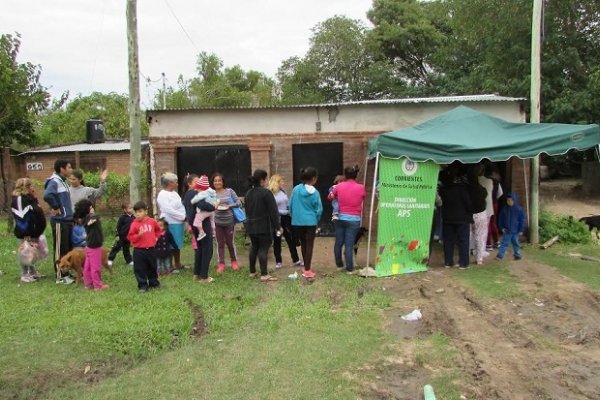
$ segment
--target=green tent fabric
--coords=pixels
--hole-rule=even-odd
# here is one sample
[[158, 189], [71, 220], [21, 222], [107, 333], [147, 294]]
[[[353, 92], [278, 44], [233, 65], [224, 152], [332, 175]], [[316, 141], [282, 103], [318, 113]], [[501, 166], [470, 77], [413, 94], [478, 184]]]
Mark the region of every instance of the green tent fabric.
[[439, 164], [449, 164], [456, 160], [466, 163], [476, 163], [485, 158], [494, 161], [505, 161], [511, 157], [530, 158], [542, 153], [553, 155], [565, 154], [569, 149], [585, 150], [600, 144], [600, 128], [597, 124], [581, 125], [546, 123], [533, 124], [527, 123], [514, 123], [482, 113], [465, 106], [460, 106], [452, 110], [416, 126], [382, 134], [369, 141], [369, 157], [375, 157], [376, 153], [392, 158], [407, 157], [414, 161], [422, 161], [431, 160]]

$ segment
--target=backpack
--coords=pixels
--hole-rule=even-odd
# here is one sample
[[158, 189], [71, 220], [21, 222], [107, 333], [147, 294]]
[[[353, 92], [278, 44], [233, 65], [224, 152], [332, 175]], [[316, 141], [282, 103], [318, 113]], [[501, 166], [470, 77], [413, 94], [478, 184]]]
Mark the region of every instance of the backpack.
[[35, 225], [34, 214], [33, 208], [26, 211], [24, 215], [21, 215], [13, 213], [15, 225], [14, 226], [14, 233], [17, 238], [22, 239], [27, 236], [31, 235], [31, 231], [32, 232]]

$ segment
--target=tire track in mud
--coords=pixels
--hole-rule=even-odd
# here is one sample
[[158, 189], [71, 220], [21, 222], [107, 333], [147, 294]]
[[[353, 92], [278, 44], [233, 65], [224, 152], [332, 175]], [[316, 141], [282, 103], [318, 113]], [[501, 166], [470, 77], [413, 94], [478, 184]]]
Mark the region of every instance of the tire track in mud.
[[[458, 381], [467, 397], [482, 399], [514, 400], [525, 399], [600, 399], [600, 335], [600, 310], [600, 294], [559, 274], [553, 268], [528, 262], [519, 264], [510, 270], [518, 281], [525, 296], [514, 300], [500, 300], [481, 298], [474, 291], [464, 288], [453, 276], [459, 272], [435, 269], [426, 274], [389, 282], [385, 285], [395, 294], [394, 308], [388, 312], [388, 319], [396, 319], [418, 306], [424, 316], [413, 333], [402, 320], [395, 325], [402, 325], [395, 333], [408, 339], [440, 332], [449, 337], [459, 353], [456, 369], [464, 371]], [[427, 379], [428, 370], [415, 374], [420, 377], [420, 383]], [[405, 363], [398, 366], [399, 371], [407, 368]], [[385, 388], [385, 382], [378, 382], [379, 388]]]
[[[448, 274], [443, 274], [446, 282], [443, 293], [434, 295], [438, 279], [424, 279], [418, 290], [426, 304], [422, 307], [426, 319], [429, 313], [430, 321], [424, 325], [427, 331], [432, 332], [438, 330], [450, 337], [461, 354], [463, 371], [470, 376], [473, 394], [480, 399], [600, 399], [600, 370], [599, 333], [600, 303], [598, 294], [565, 278], [545, 266], [518, 263], [518, 271], [513, 271], [527, 296], [522, 300], [507, 301], [478, 299], [476, 295], [463, 288]], [[549, 307], [539, 299], [549, 299]], [[433, 278], [437, 274], [431, 274], [427, 278]]]

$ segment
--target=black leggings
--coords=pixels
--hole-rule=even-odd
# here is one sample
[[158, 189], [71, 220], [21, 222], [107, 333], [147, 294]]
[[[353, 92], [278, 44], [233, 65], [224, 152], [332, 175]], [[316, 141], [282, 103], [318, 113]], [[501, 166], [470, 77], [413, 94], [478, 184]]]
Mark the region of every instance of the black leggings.
[[249, 257], [249, 269], [252, 274], [256, 273], [256, 261], [258, 256], [258, 259], [260, 268], [261, 276], [264, 276], [268, 274], [267, 265], [268, 256], [268, 252], [272, 242], [271, 234], [250, 234], [251, 246]]
[[[292, 262], [296, 263], [299, 259], [298, 253], [296, 247], [295, 240], [291, 226], [291, 217], [288, 215], [281, 215], [281, 226], [283, 229], [283, 236], [288, 246]], [[275, 234], [273, 234], [273, 243], [274, 253], [275, 259], [277, 263], [282, 263], [282, 258], [281, 251], [282, 237]]]
[[316, 226], [294, 226], [295, 232], [300, 241], [301, 247], [301, 251], [304, 264], [304, 269], [307, 271], [311, 269], [311, 265], [313, 253], [314, 242], [316, 235]]

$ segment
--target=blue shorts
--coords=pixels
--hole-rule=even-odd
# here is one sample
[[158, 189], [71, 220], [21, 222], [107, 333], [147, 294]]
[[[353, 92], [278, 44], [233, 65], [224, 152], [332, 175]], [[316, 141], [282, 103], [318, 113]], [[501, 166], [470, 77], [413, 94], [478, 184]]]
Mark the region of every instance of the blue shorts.
[[168, 228], [172, 235], [174, 240], [178, 247], [178, 249], [182, 249], [183, 247], [184, 229], [184, 224], [180, 223], [170, 223], [168, 227]]

